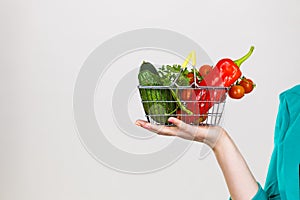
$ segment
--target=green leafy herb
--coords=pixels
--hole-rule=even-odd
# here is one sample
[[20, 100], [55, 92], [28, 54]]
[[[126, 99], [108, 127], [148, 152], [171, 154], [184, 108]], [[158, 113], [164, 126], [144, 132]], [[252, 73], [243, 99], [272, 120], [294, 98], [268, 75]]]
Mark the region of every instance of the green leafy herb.
[[176, 83], [181, 86], [188, 86], [189, 84], [189, 80], [186, 75], [189, 73], [188, 69], [185, 68], [185, 69], [181, 71], [181, 65], [173, 64], [175, 65], [164, 65], [158, 69], [158, 73], [164, 86], [170, 86], [176, 79], [178, 76]]

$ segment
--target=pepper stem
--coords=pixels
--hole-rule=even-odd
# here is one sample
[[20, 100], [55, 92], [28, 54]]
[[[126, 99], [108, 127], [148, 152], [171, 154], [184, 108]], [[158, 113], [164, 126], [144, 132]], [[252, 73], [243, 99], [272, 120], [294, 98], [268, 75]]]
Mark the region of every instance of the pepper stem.
[[254, 49], [254, 46], [251, 46], [251, 47], [247, 54], [242, 57], [239, 59], [234, 61], [235, 64], [239, 67], [240, 67], [242, 63], [250, 57]]

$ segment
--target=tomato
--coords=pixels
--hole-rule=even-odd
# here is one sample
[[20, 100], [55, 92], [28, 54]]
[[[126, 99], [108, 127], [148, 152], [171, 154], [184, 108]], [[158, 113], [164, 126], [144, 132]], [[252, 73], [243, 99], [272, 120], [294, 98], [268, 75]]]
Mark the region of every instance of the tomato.
[[193, 91], [191, 90], [193, 89], [183, 89], [181, 92], [181, 96], [180, 94], [181, 100], [186, 101], [190, 100], [192, 96]]
[[181, 120], [182, 116], [182, 113], [180, 109], [179, 108], [176, 112], [177, 119]]
[[190, 84], [194, 83], [194, 73], [193, 72], [189, 72], [187, 75], [187, 78], [189, 78], [189, 84], [192, 85]]
[[239, 85], [234, 85], [229, 89], [229, 93], [228, 91], [230, 97], [234, 99], [239, 99], [243, 97], [245, 93], [245, 90], [243, 86]]
[[246, 94], [251, 92], [253, 89], [255, 85], [251, 79], [246, 78], [242, 78], [242, 79], [239, 84], [240, 85], [244, 88]]
[[209, 72], [210, 74], [210, 72], [212, 69], [213, 68], [209, 65], [204, 65], [199, 68], [199, 72], [200, 76], [205, 77]]

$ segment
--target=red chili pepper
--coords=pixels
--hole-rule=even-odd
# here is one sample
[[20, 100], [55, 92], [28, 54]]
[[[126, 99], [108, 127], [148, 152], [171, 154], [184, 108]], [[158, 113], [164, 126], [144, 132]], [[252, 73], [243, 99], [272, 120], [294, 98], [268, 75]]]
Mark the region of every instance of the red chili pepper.
[[[196, 95], [196, 99], [199, 105], [199, 111], [196, 111], [196, 114], [205, 115], [214, 104], [216, 102], [220, 102], [225, 96], [226, 90], [221, 88], [218, 89], [217, 87], [228, 87], [234, 83], [242, 74], [240, 70], [240, 66], [244, 61], [250, 57], [254, 49], [253, 45], [249, 51], [246, 55], [239, 59], [234, 61], [228, 58], [221, 59], [212, 70], [209, 74], [207, 74], [204, 78], [198, 85], [207, 88], [198, 88], [200, 89], [195, 88], [194, 91]], [[186, 105], [188, 106], [189, 101]]]

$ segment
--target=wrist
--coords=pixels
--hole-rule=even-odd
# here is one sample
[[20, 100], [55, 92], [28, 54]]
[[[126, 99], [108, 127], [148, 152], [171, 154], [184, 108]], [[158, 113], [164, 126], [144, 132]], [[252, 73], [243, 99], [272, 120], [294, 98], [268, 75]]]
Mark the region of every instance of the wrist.
[[223, 130], [220, 134], [218, 139], [215, 144], [212, 148], [212, 151], [213, 149], [214, 153], [217, 153], [224, 150], [224, 148], [227, 148], [225, 147], [229, 142], [230, 144], [230, 139], [231, 141], [230, 137], [227, 132], [223, 129], [221, 130]]
[[227, 132], [221, 127], [217, 126], [215, 127], [209, 127], [207, 130], [207, 132], [205, 138], [204, 137], [203, 143], [207, 144], [212, 150], [219, 149], [219, 148], [223, 143], [224, 139], [225, 141], [227, 136], [228, 138], [228, 136]]

